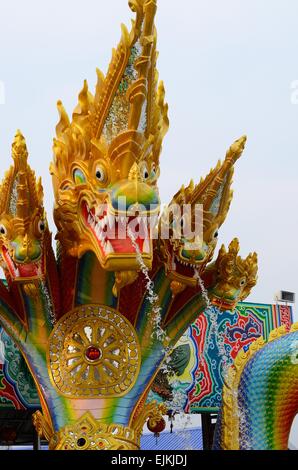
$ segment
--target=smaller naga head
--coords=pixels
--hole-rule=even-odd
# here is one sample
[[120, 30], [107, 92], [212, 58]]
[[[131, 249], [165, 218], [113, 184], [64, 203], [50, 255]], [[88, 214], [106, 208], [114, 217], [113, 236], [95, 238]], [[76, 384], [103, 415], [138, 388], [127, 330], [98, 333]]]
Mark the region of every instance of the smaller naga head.
[[256, 253], [250, 253], [246, 259], [242, 259], [239, 255], [239, 250], [240, 248], [238, 239], [234, 239], [230, 244], [227, 252], [224, 245], [220, 249], [217, 259], [214, 264], [217, 272], [217, 280], [215, 285], [209, 292], [211, 302], [222, 310], [233, 310], [239, 302], [246, 299], [257, 282], [258, 262], [258, 258]]
[[44, 247], [44, 243], [49, 234], [43, 203], [43, 192], [40, 178], [37, 182], [35, 175], [27, 163], [28, 154], [24, 136], [18, 131], [12, 146], [13, 164], [7, 172], [1, 185], [0, 198], [0, 262], [6, 276], [10, 282], [18, 281], [29, 282], [45, 275], [46, 267], [46, 255]]
[[232, 198], [233, 193], [231, 189], [234, 165], [243, 152], [246, 140], [245, 136], [235, 142], [230, 148], [223, 163], [219, 162], [216, 168], [212, 170], [207, 177], [195, 186], [192, 181], [189, 186], [181, 188], [163, 214], [161, 218], [159, 238], [161, 252], [169, 277], [181, 285], [195, 286], [199, 275], [203, 273], [206, 266], [212, 259], [217, 244], [220, 228], [226, 218]]

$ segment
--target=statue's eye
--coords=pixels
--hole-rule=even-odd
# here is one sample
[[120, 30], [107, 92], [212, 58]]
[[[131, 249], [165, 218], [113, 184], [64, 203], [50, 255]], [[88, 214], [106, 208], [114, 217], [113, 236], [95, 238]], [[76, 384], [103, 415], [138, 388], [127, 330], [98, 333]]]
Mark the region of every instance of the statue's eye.
[[213, 235], [213, 238], [216, 239], [217, 239], [219, 235], [219, 231], [217, 230], [216, 230]]
[[5, 235], [7, 234], [7, 230], [6, 228], [2, 223], [0, 226], [0, 233], [1, 235]]
[[242, 279], [240, 282], [240, 286], [243, 287], [246, 283], [246, 279]]
[[73, 174], [73, 178], [76, 185], [81, 185], [86, 183], [86, 179], [85, 175], [82, 170], [77, 168], [77, 169], [74, 170]]
[[188, 217], [185, 215], [183, 215], [180, 220], [180, 227], [184, 234], [185, 234], [188, 228], [188, 226], [189, 222], [190, 222]]
[[40, 233], [43, 233], [44, 232], [46, 228], [46, 224], [44, 220], [42, 220], [38, 222], [38, 229]]
[[97, 180], [102, 183], [103, 182], [105, 181], [106, 177], [106, 173], [105, 169], [101, 166], [97, 166], [96, 169], [96, 173], [95, 175]]
[[147, 168], [146, 165], [143, 169], [143, 176], [144, 180], [147, 180], [149, 177], [149, 173]]

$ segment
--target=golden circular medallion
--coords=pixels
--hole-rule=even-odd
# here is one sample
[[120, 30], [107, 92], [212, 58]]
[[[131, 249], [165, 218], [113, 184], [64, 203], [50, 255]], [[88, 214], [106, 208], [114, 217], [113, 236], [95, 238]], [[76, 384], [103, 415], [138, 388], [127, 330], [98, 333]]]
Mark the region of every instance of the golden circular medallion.
[[140, 350], [137, 336], [133, 327], [125, 317], [115, 310], [106, 306], [92, 305], [85, 305], [72, 310], [62, 317], [56, 325], [50, 337], [48, 355], [49, 369], [53, 383], [64, 396], [71, 397], [83, 397], [94, 398], [110, 396], [121, 396], [126, 394], [133, 386], [137, 378], [140, 366]]

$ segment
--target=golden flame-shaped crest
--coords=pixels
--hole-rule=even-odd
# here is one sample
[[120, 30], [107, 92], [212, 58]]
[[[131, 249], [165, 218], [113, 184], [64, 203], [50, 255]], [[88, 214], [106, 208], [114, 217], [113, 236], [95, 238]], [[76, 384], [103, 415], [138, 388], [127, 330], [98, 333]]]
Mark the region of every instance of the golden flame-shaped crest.
[[84, 162], [89, 171], [92, 171], [94, 161], [101, 159], [116, 163], [117, 171], [113, 172], [115, 179], [127, 177], [130, 168], [136, 161], [150, 159], [158, 167], [162, 141], [168, 127], [167, 106], [164, 101], [164, 88], [162, 83], [158, 84], [158, 74], [156, 70], [156, 30], [154, 24], [156, 9], [156, 0], [133, 0], [128, 3], [137, 16], [130, 32], [122, 24], [122, 36], [118, 47], [113, 50], [111, 62], [106, 77], [98, 69], [95, 95], [90, 94], [86, 80], [80, 94], [78, 104], [70, 121], [61, 102], [58, 102], [60, 120], [56, 128], [57, 137], [54, 141], [54, 161], [51, 166], [51, 170], [56, 198], [58, 189], [71, 182], [73, 163]]

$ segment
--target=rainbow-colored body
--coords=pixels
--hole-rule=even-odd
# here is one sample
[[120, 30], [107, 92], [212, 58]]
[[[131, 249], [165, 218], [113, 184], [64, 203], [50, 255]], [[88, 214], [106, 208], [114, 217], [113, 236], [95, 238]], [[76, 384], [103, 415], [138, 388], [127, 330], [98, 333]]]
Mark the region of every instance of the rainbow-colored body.
[[290, 332], [286, 331], [285, 326], [271, 332], [269, 342], [265, 343], [262, 338], [253, 343], [247, 352], [241, 351], [235, 361], [234, 367], [230, 369], [223, 391], [223, 402], [215, 434], [214, 450], [287, 450], [292, 423], [298, 411], [298, 324], [294, 324]]

